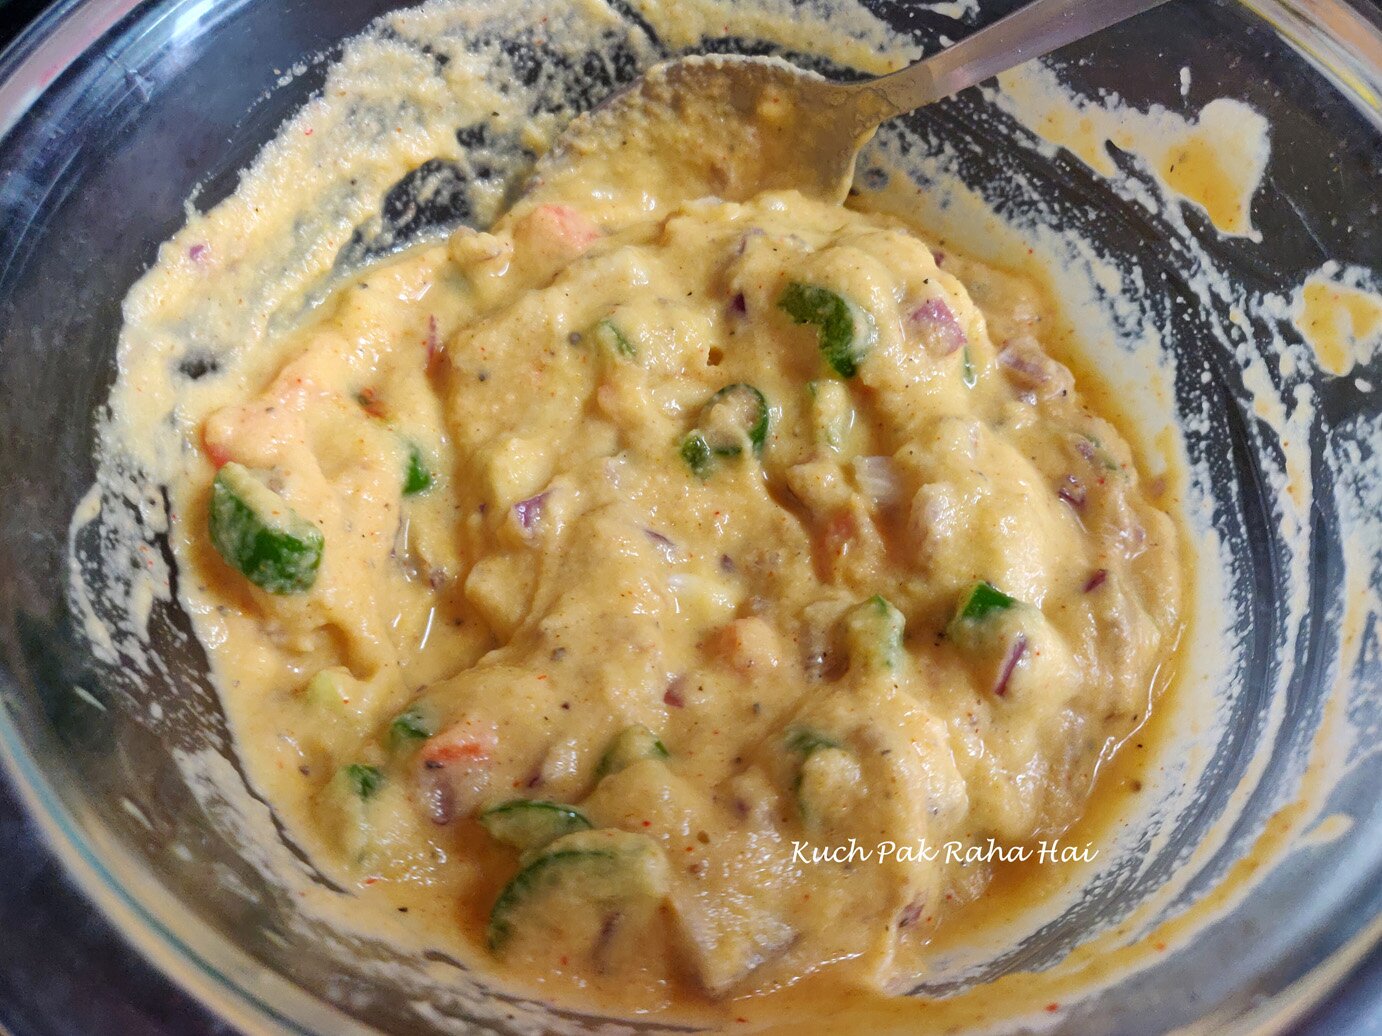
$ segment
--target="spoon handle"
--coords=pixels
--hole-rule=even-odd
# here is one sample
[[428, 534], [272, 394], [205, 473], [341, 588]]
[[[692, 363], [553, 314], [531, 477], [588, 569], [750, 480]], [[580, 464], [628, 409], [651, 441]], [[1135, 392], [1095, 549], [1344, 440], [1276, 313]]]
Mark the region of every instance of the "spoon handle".
[[884, 113], [879, 115], [880, 121], [912, 110], [958, 92], [1034, 58], [1038, 58], [1159, 5], [1166, 0], [1035, 0], [931, 57], [861, 87], [882, 101]]

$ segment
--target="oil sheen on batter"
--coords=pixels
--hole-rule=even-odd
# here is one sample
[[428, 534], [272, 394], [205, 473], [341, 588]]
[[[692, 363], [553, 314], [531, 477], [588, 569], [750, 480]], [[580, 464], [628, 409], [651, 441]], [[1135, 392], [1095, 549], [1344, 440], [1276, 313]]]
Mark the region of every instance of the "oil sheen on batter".
[[175, 547], [187, 602], [209, 654], [250, 775], [315, 860], [359, 896], [410, 910], [417, 924], [464, 940], [497, 976], [566, 1001], [635, 1011], [765, 992], [828, 969], [834, 981], [888, 992], [910, 988], [933, 931], [986, 888], [988, 869], [920, 858], [807, 864], [793, 846], [1024, 843], [1065, 830], [1083, 812], [1100, 762], [1145, 718], [1177, 633], [1181, 569], [1173, 522], [1148, 499], [1123, 438], [1083, 402], [1069, 371], [1042, 349], [1046, 303], [1025, 281], [934, 250], [900, 221], [781, 192], [664, 203], [636, 165], [594, 166], [526, 199], [485, 234], [467, 229], [361, 274], [301, 327], [273, 338], [239, 378], [198, 386], [202, 453], [173, 488]]

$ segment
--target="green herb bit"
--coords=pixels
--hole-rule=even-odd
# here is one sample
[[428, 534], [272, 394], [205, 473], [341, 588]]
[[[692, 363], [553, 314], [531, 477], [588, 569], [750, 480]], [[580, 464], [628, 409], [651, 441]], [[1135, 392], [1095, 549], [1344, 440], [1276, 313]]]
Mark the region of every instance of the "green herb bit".
[[843, 747], [839, 741], [821, 732], [808, 728], [801, 727], [789, 731], [784, 744], [789, 751], [806, 757], [820, 749], [839, 749]]
[[415, 706], [398, 715], [390, 725], [391, 736], [395, 742], [400, 743], [431, 738], [435, 732], [431, 724], [419, 708]]
[[611, 319], [607, 318], [598, 323], [591, 332], [591, 336], [601, 345], [613, 353], [627, 359], [634, 359], [637, 355], [637, 351], [634, 345], [619, 327]]
[[373, 797], [382, 787], [385, 782], [384, 776], [381, 770], [374, 766], [356, 763], [346, 767], [345, 773], [348, 784], [359, 798], [366, 801]]
[[972, 621], [983, 621], [995, 613], [1007, 610], [1018, 604], [1016, 599], [1004, 593], [986, 581], [979, 581], [972, 586], [962, 600], [956, 615], [957, 620]]
[[403, 493], [406, 497], [422, 493], [431, 488], [433, 484], [433, 477], [427, 467], [420, 447], [414, 443], [408, 443], [408, 460], [403, 485]]

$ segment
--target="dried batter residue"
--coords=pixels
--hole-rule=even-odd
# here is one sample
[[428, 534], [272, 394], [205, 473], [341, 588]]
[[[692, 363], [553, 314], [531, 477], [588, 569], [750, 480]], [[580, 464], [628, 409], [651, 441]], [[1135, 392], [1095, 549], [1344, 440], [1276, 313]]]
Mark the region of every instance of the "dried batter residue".
[[1296, 328], [1313, 350], [1321, 368], [1339, 377], [1348, 374], [1355, 365], [1367, 363], [1382, 344], [1382, 295], [1366, 287], [1364, 272], [1358, 269], [1344, 270], [1335, 263], [1330, 263], [1305, 281], [1295, 297], [1292, 318]]
[[1104, 177], [1116, 177], [1120, 172], [1109, 146], [1140, 159], [1152, 170], [1169, 197], [1196, 205], [1222, 234], [1261, 240], [1251, 221], [1251, 204], [1263, 177], [1270, 152], [1268, 124], [1263, 116], [1237, 99], [1219, 98], [1207, 103], [1194, 120], [1155, 105], [1144, 112], [1130, 107], [1115, 96], [1074, 100], [1049, 67], [1030, 63], [999, 77], [1001, 88], [995, 99], [999, 107], [1018, 118], [1050, 147], [1065, 148]]

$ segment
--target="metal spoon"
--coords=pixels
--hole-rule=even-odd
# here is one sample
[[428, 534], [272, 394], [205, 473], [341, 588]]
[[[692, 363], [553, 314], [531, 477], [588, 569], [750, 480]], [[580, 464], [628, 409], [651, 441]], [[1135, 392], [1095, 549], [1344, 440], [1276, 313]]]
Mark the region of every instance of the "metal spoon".
[[706, 195], [738, 201], [764, 190], [793, 188], [824, 201], [842, 202], [852, 181], [857, 154], [882, 121], [939, 100], [1161, 4], [1166, 0], [1036, 0], [933, 56], [887, 76], [853, 83], [837, 83], [778, 59], [720, 55], [687, 57], [664, 62], [572, 122], [537, 166], [530, 185], [559, 189], [583, 174], [589, 182], [628, 183], [635, 168], [651, 209]]

